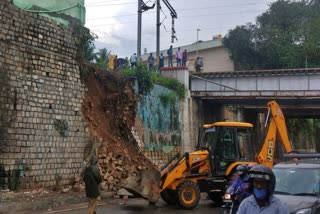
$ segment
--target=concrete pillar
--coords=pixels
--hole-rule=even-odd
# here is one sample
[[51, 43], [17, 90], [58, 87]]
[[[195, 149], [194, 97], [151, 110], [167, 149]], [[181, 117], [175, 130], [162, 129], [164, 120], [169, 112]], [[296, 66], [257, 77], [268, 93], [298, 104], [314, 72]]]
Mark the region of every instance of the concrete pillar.
[[241, 107], [237, 106], [229, 106], [225, 105], [224, 107], [223, 105], [223, 111], [222, 120], [225, 121], [243, 122], [247, 122], [245, 121], [244, 120], [243, 109]]
[[160, 72], [161, 75], [166, 77], [173, 78], [177, 79], [179, 82], [185, 85], [185, 97], [181, 100], [180, 101], [180, 116], [181, 120], [182, 136], [182, 146], [181, 144], [182, 153], [186, 152], [190, 152], [194, 151], [194, 145], [195, 145], [192, 138], [193, 134], [192, 133], [193, 120], [192, 113], [193, 115], [192, 105], [192, 101], [190, 96], [189, 85], [189, 72], [186, 67], [164, 67]]

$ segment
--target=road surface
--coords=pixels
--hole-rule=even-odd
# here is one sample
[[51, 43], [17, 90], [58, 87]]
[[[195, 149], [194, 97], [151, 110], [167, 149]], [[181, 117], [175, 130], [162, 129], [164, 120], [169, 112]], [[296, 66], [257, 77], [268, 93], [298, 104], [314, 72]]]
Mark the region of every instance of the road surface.
[[[221, 209], [215, 206], [213, 202], [209, 200], [201, 200], [199, 204], [195, 209], [191, 210], [183, 210], [178, 208], [174, 206], [168, 206], [164, 201], [159, 201], [155, 206], [149, 205], [148, 201], [141, 199], [130, 199], [128, 200], [120, 200], [116, 203], [103, 203], [101, 202], [97, 209], [97, 214], [103, 214], [107, 213], [118, 214], [161, 214], [174, 214], [178, 213], [185, 214], [199, 214], [208, 213], [212, 214], [216, 213], [218, 214]], [[82, 214], [86, 214], [87, 208], [86, 204], [81, 204], [68, 208], [66, 208], [59, 210], [44, 212], [41, 214]]]

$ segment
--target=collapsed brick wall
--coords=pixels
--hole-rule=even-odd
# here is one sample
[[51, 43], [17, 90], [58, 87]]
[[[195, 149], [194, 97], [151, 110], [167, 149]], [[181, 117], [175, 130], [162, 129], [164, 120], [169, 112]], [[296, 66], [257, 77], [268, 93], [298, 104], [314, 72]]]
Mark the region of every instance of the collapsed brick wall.
[[79, 68], [76, 57], [78, 53], [76, 42], [79, 38], [74, 34], [74, 26], [66, 26], [34, 13], [24, 11], [16, 7], [8, 0], [1, 0], [0, 5], [0, 76], [1, 82], [0, 91], [0, 166], [1, 188], [7, 188], [12, 185], [14, 175], [19, 176], [27, 188], [37, 184], [44, 186], [53, 186], [57, 184], [68, 184], [82, 167], [83, 159], [82, 155], [88, 138], [88, 132], [81, 111], [81, 107], [85, 89], [80, 80]]

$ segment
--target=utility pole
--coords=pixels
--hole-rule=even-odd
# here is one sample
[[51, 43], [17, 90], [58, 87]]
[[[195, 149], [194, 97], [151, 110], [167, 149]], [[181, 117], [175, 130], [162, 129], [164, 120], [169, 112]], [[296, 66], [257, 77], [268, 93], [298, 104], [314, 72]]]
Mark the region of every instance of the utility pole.
[[160, 19], [160, 8], [161, 10], [160, 0], [157, 0], [157, 20], [156, 29], [157, 27], [156, 32], [156, 56], [158, 60], [160, 49], [160, 24], [161, 26]]
[[138, 0], [138, 21], [137, 38], [137, 58], [139, 59], [141, 55], [141, 27], [142, 11], [142, 0]]
[[154, 3], [153, 6], [148, 6], [142, 1], [144, 0], [138, 0], [138, 22], [137, 43], [137, 58], [140, 59], [141, 55], [141, 33], [142, 13], [150, 9], [153, 9], [155, 5]]

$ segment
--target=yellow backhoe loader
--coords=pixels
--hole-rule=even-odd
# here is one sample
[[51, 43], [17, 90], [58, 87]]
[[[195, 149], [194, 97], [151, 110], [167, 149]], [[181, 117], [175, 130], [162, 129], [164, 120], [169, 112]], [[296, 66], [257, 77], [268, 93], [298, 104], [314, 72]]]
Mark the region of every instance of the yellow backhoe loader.
[[164, 201], [169, 204], [175, 204], [184, 209], [192, 209], [198, 205], [201, 192], [206, 192], [210, 198], [218, 204], [222, 203], [222, 197], [229, 183], [235, 175], [235, 170], [238, 165], [243, 164], [260, 163], [272, 168], [274, 159], [274, 151], [277, 135], [279, 136], [286, 153], [292, 152], [292, 147], [288, 137], [284, 116], [281, 109], [275, 101], [268, 102], [268, 114], [267, 118], [268, 124], [266, 135], [260, 152], [255, 155], [252, 134], [253, 125], [249, 123], [239, 122], [218, 122], [203, 125], [203, 132], [197, 146], [197, 150], [190, 153], [185, 153], [181, 156], [178, 154], [174, 157], [165, 165], [159, 171], [155, 170], [142, 170], [137, 176], [129, 177], [122, 186], [130, 192], [137, 196], [147, 199], [151, 202], [156, 202], [161, 196]]

